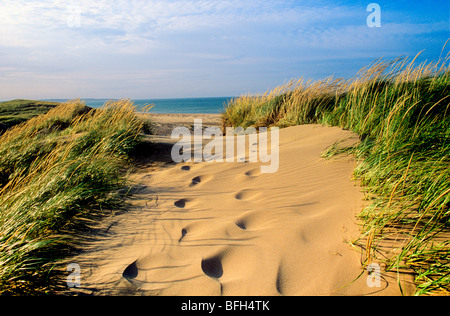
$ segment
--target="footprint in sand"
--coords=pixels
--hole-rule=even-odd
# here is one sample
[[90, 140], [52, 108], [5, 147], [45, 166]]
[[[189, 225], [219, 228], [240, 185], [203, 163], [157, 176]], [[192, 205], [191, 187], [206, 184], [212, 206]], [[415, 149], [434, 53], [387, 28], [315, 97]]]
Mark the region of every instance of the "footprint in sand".
[[[298, 278], [296, 278], [289, 266], [282, 262], [279, 264], [275, 281], [275, 285], [276, 289], [280, 295], [285, 296], [291, 296], [296, 295], [301, 288], [299, 287]], [[296, 270], [300, 269], [300, 267], [296, 267]]]
[[215, 279], [219, 279], [223, 274], [222, 259], [220, 255], [217, 255], [210, 258], [204, 259], [202, 260], [201, 265], [202, 271], [208, 276]]
[[252, 169], [246, 172], [245, 173], [246, 176], [251, 177], [256, 177], [260, 175], [261, 175], [260, 169], [258, 168], [254, 169]]
[[178, 241], [179, 242], [181, 242], [184, 237], [186, 236], [187, 232], [187, 231], [184, 227], [181, 232], [181, 236]]
[[186, 199], [181, 199], [174, 202], [174, 205], [179, 208], [185, 208], [187, 203], [191, 201], [192, 200]]
[[213, 177], [209, 175], [205, 176], [199, 176], [195, 177], [191, 180], [190, 187], [196, 186], [202, 183], [203, 184], [210, 180]]
[[201, 177], [196, 177], [192, 179], [191, 182], [190, 186], [194, 186], [202, 182], [202, 181]]
[[261, 174], [260, 168], [252, 168], [254, 169], [250, 169], [242, 173], [237, 174], [236, 177], [236, 181], [240, 182], [243, 181], [251, 181], [256, 178], [262, 175]]
[[249, 189], [245, 189], [240, 191], [235, 194], [235, 199], [240, 200], [247, 201], [255, 198], [259, 196], [261, 192], [255, 190]]
[[234, 223], [236, 226], [243, 230], [251, 230], [256, 229], [270, 223], [270, 221], [267, 217], [263, 216], [257, 211], [248, 211], [236, 220]]
[[122, 275], [125, 279], [130, 280], [132, 280], [136, 278], [138, 274], [138, 269], [136, 263], [136, 261], [135, 261], [129, 265], [123, 272]]
[[243, 230], [246, 230], [247, 228], [247, 223], [243, 220], [241, 219], [235, 222], [236, 227], [237, 226]]
[[282, 295], [286, 295], [286, 277], [281, 265], [280, 265], [277, 272], [276, 283], [275, 285], [278, 292]]

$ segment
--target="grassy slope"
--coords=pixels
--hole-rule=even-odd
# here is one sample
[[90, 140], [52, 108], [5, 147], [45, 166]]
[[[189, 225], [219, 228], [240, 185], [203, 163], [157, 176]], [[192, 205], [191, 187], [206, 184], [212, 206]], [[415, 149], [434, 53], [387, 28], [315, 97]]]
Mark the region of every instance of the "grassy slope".
[[42, 101], [18, 99], [9, 101], [0, 102], [0, 126], [3, 126], [5, 129], [26, 121], [36, 116], [47, 113], [51, 109], [59, 105], [61, 103]]
[[408, 60], [397, 59], [393, 61], [378, 61], [348, 81], [330, 78], [322, 81], [305, 83], [300, 80], [275, 89], [262, 95], [241, 97], [231, 102], [223, 115], [223, 126], [278, 126], [282, 127], [300, 124], [317, 123], [337, 126], [354, 131], [360, 135], [361, 141], [355, 148], [339, 148], [338, 144], [332, 148], [334, 152], [346, 151], [355, 154], [359, 160], [355, 173], [373, 199], [372, 205], [361, 213], [364, 224], [360, 241], [364, 240], [368, 264], [384, 242], [392, 238], [405, 241], [400, 249], [391, 249], [390, 257], [386, 261], [389, 269], [413, 268], [416, 273], [419, 294], [434, 293], [450, 294], [450, 241], [442, 236], [448, 234], [450, 223], [450, 71], [446, 60], [414, 67]]
[[125, 171], [132, 151], [138, 145], [143, 122], [136, 116], [132, 103], [127, 101], [111, 103], [101, 110], [87, 111], [85, 105], [75, 101], [57, 106], [43, 115], [38, 116], [12, 128], [0, 137], [0, 294], [41, 294], [51, 292], [55, 284], [52, 278], [52, 270], [55, 264], [80, 242], [80, 233], [89, 221], [102, 215], [103, 208], [112, 206], [115, 202], [115, 195], [111, 193], [125, 183]]

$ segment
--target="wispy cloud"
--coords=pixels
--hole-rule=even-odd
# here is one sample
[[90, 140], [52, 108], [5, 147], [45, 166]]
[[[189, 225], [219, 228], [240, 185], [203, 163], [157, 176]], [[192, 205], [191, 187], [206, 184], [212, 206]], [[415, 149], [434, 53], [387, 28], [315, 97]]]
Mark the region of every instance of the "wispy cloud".
[[[16, 0], [0, 0], [0, 82], [10, 88], [1, 91], [0, 99], [20, 94], [23, 87], [18, 79], [13, 83], [3, 80], [6, 73], [27, 74], [27, 85], [58, 82], [58, 87], [62, 87], [65, 79], [72, 87], [55, 91], [53, 95], [36, 95], [36, 97], [55, 97], [76, 91], [78, 96], [85, 94], [87, 84], [77, 82], [82, 80], [95, 83], [99, 90], [88, 89], [98, 97], [123, 91], [121, 96], [142, 97], [164, 90], [168, 97], [175, 84], [178, 90], [171, 93], [188, 96], [195, 85], [205, 84], [203, 94], [210, 95], [208, 91], [217, 90], [213, 82], [220, 82], [224, 93], [239, 92], [278, 84], [293, 74], [316, 77], [326, 72], [318, 62], [314, 69], [312, 61], [328, 61], [336, 58], [352, 60], [394, 56], [421, 50], [428, 47], [418, 47], [419, 38], [434, 51], [449, 30], [448, 17], [436, 19], [429, 13], [425, 19], [412, 20], [409, 13], [402, 15], [402, 8], [388, 6], [383, 14], [383, 26], [379, 29], [368, 28], [366, 24], [367, 11], [362, 1], [350, 1], [344, 5], [331, 1], [309, 1], [277, 0], [265, 1], [219, 0], [214, 1], [198, 0], [129, 0], [71, 1], [49, 0], [36, 1]], [[325, 62], [329, 73], [347, 73], [362, 65], [354, 63], [353, 68]], [[118, 78], [135, 82], [129, 94], [117, 87], [122, 84]], [[415, 15], [420, 17], [420, 7], [416, 4]]]

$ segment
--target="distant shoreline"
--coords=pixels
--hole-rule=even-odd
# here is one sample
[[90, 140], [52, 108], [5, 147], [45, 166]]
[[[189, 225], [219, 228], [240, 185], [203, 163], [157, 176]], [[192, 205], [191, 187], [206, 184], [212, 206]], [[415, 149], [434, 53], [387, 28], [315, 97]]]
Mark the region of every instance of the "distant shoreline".
[[[134, 103], [139, 113], [145, 107], [149, 105], [154, 105], [148, 112], [150, 113], [169, 114], [221, 114], [229, 102], [236, 97], [200, 97], [198, 98], [172, 98], [138, 99], [129, 99]], [[118, 99], [101, 99], [85, 98], [87, 99], [80, 98], [80, 100], [85, 102], [86, 105], [95, 108], [99, 108], [109, 101], [114, 101]], [[45, 101], [59, 102], [63, 103], [68, 101], [71, 99], [45, 99]]]
[[[135, 112], [139, 115], [149, 116], [154, 125], [157, 134], [169, 136], [174, 127], [184, 126], [190, 128], [194, 123], [194, 119], [202, 118], [202, 124], [207, 127], [212, 126], [220, 126], [223, 112], [199, 112], [183, 113], [181, 106], [179, 112], [156, 112], [152, 109], [144, 111], [138, 107]], [[0, 134], [11, 127], [38, 115], [47, 113], [49, 109], [65, 102], [34, 100], [20, 99], [10, 100], [11, 101], [0, 102], [1, 107], [0, 110]], [[86, 104], [86, 106], [95, 109], [96, 107]]]

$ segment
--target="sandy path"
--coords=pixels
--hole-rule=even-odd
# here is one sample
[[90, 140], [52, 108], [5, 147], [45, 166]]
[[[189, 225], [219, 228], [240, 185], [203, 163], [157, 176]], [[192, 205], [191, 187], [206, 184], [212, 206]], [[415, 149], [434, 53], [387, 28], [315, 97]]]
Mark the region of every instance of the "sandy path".
[[356, 162], [348, 158], [325, 160], [320, 158], [320, 153], [337, 140], [358, 141], [354, 134], [340, 129], [315, 125], [308, 125], [280, 129], [280, 161], [278, 173], [260, 173], [260, 163], [210, 163], [206, 162], [173, 164], [153, 171], [143, 170], [133, 176], [136, 185], [130, 198], [131, 208], [127, 213], [116, 216], [104, 224], [108, 226], [108, 235], [98, 240], [85, 253], [73, 259], [82, 269], [82, 289], [84, 293], [103, 295], [120, 294], [147, 295], [362, 295], [368, 294], [399, 295], [398, 285], [383, 276], [380, 287], [372, 288], [367, 285], [368, 272], [361, 267], [360, 254], [347, 242], [359, 236], [359, 227], [354, 216], [363, 207], [363, 194], [351, 177]]

